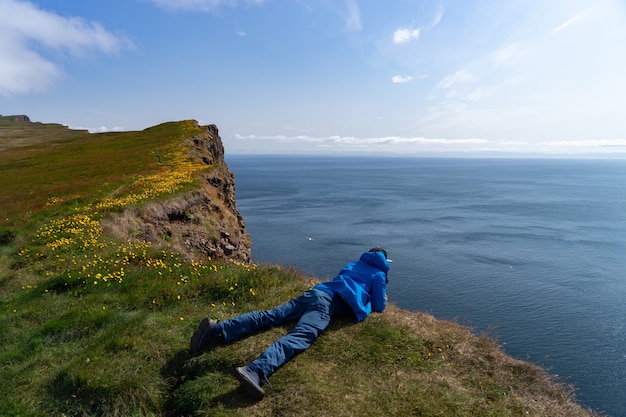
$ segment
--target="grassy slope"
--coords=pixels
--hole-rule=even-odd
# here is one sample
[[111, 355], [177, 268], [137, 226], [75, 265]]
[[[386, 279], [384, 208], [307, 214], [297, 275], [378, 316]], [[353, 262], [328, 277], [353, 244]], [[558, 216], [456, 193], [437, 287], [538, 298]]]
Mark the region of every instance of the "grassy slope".
[[0, 149], [6, 149], [21, 146], [26, 146], [38, 143], [42, 143], [59, 140], [65, 140], [71, 138], [87, 137], [90, 134], [85, 130], [71, 130], [64, 126], [57, 124], [32, 123], [28, 121], [15, 121], [16, 116], [0, 116]]
[[199, 320], [206, 315], [222, 319], [253, 309], [269, 308], [286, 300], [311, 285], [298, 271], [272, 266], [241, 265], [207, 260], [188, 260], [167, 248], [157, 248], [142, 242], [120, 242], [107, 235], [99, 225], [100, 218], [134, 204], [169, 195], [193, 186], [192, 174], [200, 168], [186, 161], [175, 145], [198, 129], [191, 121], [160, 125], [146, 131], [60, 138], [0, 151], [0, 364], [0, 415], [30, 416], [49, 415], [121, 415], [326, 416], [330, 415], [509, 416], [585, 416], [592, 415], [572, 402], [570, 390], [553, 382], [542, 370], [506, 356], [487, 338], [473, 336], [466, 328], [419, 313], [410, 313], [390, 306], [384, 314], [375, 314], [362, 323], [335, 322], [313, 347], [274, 375], [268, 397], [258, 405], [247, 400], [233, 376], [233, 368], [251, 360], [287, 328], [276, 328], [192, 358], [187, 351], [188, 340]]

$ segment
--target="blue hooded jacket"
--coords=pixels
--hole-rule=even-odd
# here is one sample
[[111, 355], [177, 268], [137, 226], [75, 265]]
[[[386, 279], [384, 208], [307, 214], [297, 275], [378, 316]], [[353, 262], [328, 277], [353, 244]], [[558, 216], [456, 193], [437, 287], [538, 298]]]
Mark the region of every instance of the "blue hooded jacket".
[[372, 311], [381, 312], [385, 309], [387, 303], [386, 286], [388, 282], [387, 273], [390, 266], [384, 254], [377, 251], [363, 253], [358, 261], [353, 262], [345, 266], [332, 281], [317, 284], [314, 288], [327, 292], [332, 296], [339, 295], [343, 299], [356, 315], [356, 323], [364, 320]]

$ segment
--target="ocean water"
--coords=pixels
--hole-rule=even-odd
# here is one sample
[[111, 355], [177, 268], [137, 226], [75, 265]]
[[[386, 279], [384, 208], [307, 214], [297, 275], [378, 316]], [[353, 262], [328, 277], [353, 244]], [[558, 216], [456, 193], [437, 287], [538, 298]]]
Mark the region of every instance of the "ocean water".
[[388, 290], [390, 299], [402, 308], [426, 312], [470, 326], [477, 333], [489, 329], [511, 356], [541, 365], [564, 382], [576, 385], [578, 402], [614, 417], [626, 417], [626, 170], [625, 160], [370, 158], [268, 156], [227, 155], [227, 162], [236, 179], [237, 203], [253, 241], [252, 255], [256, 262], [288, 264], [322, 279], [333, 277], [340, 268], [374, 245], [386, 247], [392, 260]]

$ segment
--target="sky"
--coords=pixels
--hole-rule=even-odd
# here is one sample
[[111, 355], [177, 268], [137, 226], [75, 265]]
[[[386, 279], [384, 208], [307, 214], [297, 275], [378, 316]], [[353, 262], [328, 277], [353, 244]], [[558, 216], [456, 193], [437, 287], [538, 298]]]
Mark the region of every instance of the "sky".
[[509, 154], [626, 156], [626, 2], [622, 0], [131, 0], [0, 0], [0, 115], [27, 114], [33, 121], [61, 124], [94, 132], [139, 130], [167, 121], [195, 119], [202, 124], [216, 124], [228, 155], [270, 153], [352, 155], [505, 155]]

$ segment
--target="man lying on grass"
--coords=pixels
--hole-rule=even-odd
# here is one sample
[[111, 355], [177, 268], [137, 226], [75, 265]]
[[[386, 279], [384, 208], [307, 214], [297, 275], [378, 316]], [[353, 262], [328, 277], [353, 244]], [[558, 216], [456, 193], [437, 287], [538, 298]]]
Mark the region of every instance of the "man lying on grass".
[[237, 376], [243, 387], [252, 398], [259, 400], [265, 397], [265, 392], [261, 386], [262, 382], [270, 382], [266, 379], [295, 355], [304, 351], [313, 343], [329, 324], [332, 317], [336, 317], [352, 315], [357, 323], [362, 321], [373, 311], [382, 312], [387, 305], [386, 285], [388, 281], [387, 274], [390, 262], [384, 249], [376, 247], [362, 254], [359, 260], [346, 265], [333, 280], [315, 285], [312, 289], [293, 299], [271, 310], [250, 312], [227, 320], [218, 322], [212, 319], [204, 318], [191, 338], [190, 345], [191, 352], [195, 354], [206, 347], [212, 347], [221, 342], [231, 342], [259, 329], [281, 325], [289, 321], [297, 321], [296, 326], [284, 336], [275, 342], [250, 364], [236, 369]]

